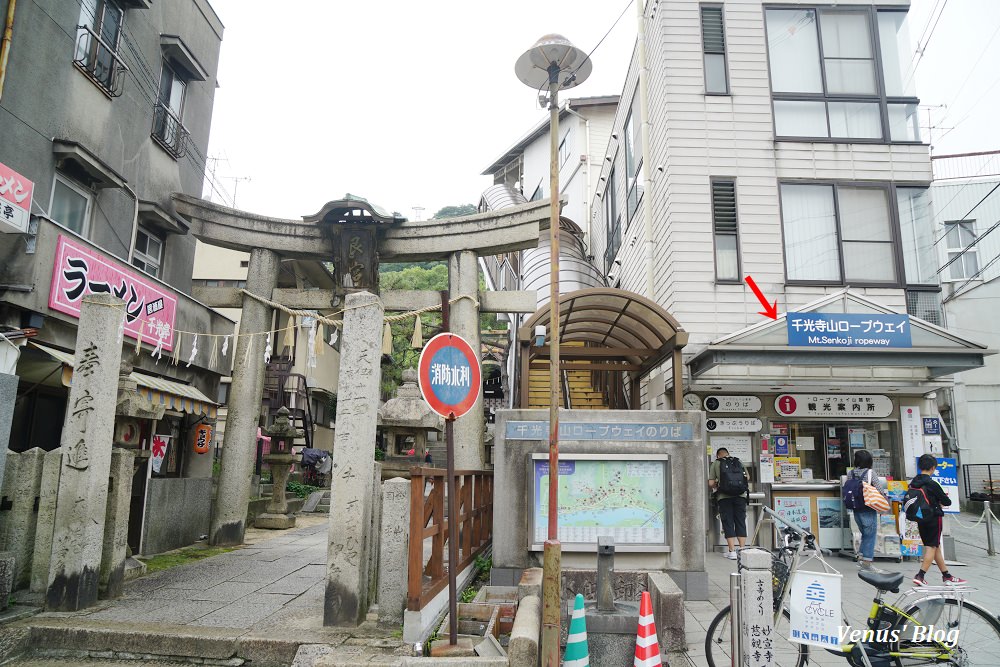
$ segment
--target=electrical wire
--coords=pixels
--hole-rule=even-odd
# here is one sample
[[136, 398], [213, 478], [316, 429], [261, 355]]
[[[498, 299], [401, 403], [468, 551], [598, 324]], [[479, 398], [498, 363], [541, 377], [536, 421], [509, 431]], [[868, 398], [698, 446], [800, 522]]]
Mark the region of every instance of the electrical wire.
[[633, 2], [640, 2], [643, 0], [629, 0], [624, 7], [622, 11], [602, 37], [581, 62], [569, 75], [562, 85], [564, 87], [575, 80], [576, 75], [582, 66], [591, 59], [591, 57], [597, 49], [610, 34], [619, 22]]

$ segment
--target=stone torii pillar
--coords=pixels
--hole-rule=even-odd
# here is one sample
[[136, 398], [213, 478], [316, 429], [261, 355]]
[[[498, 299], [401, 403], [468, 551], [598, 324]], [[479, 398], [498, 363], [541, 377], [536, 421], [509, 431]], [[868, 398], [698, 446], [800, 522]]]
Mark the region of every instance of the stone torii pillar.
[[[472, 295], [476, 300], [460, 299], [450, 306], [450, 331], [464, 338], [477, 353], [481, 352], [479, 293], [479, 267], [476, 253], [469, 251], [461, 251], [450, 254], [448, 262], [450, 295], [452, 299], [462, 295]], [[454, 427], [455, 445], [455, 470], [479, 470], [484, 468], [484, 452], [483, 437], [485, 428], [483, 402], [481, 397], [465, 415], [456, 420]]]
[[[247, 348], [254, 343], [251, 336], [239, 336], [236, 341], [229, 406], [225, 430], [220, 474], [209, 539], [212, 545], [240, 545], [244, 537], [250, 489], [256, 454], [256, 433], [260, 414], [264, 377], [263, 348], [259, 341], [257, 347], [247, 357]], [[280, 256], [270, 249], [255, 248], [251, 251], [246, 288], [250, 293], [270, 299], [277, 284]], [[255, 299], [243, 296], [240, 331], [253, 333], [270, 330], [272, 322], [272, 308]]]

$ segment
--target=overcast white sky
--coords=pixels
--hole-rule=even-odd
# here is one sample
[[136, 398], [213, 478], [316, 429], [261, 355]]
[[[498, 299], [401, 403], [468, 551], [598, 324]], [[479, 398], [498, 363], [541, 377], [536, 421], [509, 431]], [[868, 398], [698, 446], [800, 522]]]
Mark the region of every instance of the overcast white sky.
[[[276, 11], [273, 0], [210, 0], [225, 25], [209, 154], [215, 158], [215, 180], [227, 193], [212, 199], [229, 204], [235, 190], [237, 208], [289, 219], [316, 212], [327, 201], [351, 192], [413, 219], [415, 207], [423, 207], [424, 219], [445, 205], [475, 203], [490, 180], [477, 174], [545, 116], [534, 94], [514, 77], [513, 66], [518, 56], [546, 32], [559, 32], [589, 52], [626, 8], [625, 0], [508, 0], [500, 4], [466, 0], [400, 1], [299, 0]], [[931, 10], [945, 6], [917, 69], [918, 96], [931, 108], [935, 154], [1000, 149], [1000, 131], [996, 124], [1000, 102], [1000, 0], [912, 0], [910, 31], [914, 42], [925, 32]], [[593, 75], [568, 96], [620, 94], [635, 41], [635, 9], [630, 4], [622, 19], [593, 56]]]

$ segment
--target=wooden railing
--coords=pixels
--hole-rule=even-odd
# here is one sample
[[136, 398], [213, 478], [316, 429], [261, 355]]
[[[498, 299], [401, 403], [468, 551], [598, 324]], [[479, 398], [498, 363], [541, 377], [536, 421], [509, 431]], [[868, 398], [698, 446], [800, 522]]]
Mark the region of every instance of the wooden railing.
[[[445, 563], [448, 545], [448, 520], [445, 516], [447, 471], [441, 468], [413, 467], [411, 473], [408, 593], [407, 610], [418, 611], [448, 585], [448, 568], [453, 565]], [[458, 552], [456, 572], [461, 573], [492, 541], [493, 475], [492, 471], [477, 471], [455, 470], [455, 507], [458, 532]], [[425, 542], [430, 539], [429, 557], [425, 558]]]

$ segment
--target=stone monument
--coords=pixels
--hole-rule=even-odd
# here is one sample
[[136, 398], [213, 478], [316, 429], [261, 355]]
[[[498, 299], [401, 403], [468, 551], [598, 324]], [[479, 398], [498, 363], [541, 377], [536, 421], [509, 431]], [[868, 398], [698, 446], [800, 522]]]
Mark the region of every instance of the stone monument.
[[291, 450], [294, 439], [303, 437], [304, 431], [296, 428], [289, 422], [289, 408], [282, 406], [278, 411], [276, 419], [270, 427], [263, 429], [263, 433], [271, 438], [271, 451], [263, 460], [269, 464], [272, 477], [272, 496], [263, 513], [254, 518], [254, 526], [258, 528], [273, 529], [287, 529], [295, 526], [296, 518], [289, 510], [285, 491], [291, 465], [297, 461]]
[[370, 600], [367, 565], [370, 561], [369, 529], [373, 507], [376, 427], [380, 382], [380, 334], [383, 322], [383, 307], [375, 294], [360, 292], [346, 297], [341, 352], [341, 367], [352, 371], [342, 376], [338, 394], [335, 443], [332, 459], [327, 569], [323, 625], [357, 626], [365, 619]]
[[47, 609], [55, 611], [76, 611], [90, 606], [97, 602], [104, 535], [119, 368], [122, 351], [121, 334], [125, 316], [123, 301], [109, 294], [87, 295], [82, 302], [77, 335], [73, 383], [70, 390], [61, 442], [62, 468], [57, 496], [46, 604]]

